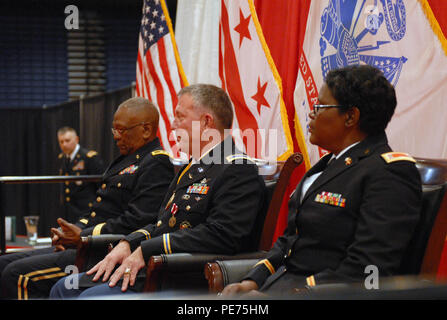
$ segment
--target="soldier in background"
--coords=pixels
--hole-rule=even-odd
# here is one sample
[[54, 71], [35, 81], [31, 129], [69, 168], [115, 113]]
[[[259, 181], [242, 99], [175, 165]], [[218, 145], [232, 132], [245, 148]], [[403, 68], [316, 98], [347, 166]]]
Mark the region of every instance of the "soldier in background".
[[[58, 157], [59, 168], [59, 174], [68, 176], [77, 175], [96, 175], [103, 174], [105, 168], [102, 160], [94, 150], [88, 150], [80, 146], [79, 138], [74, 128], [65, 126], [56, 131], [61, 152]], [[99, 185], [93, 182], [87, 182], [78, 181], [74, 182], [66, 182], [62, 185], [60, 199], [66, 209], [66, 219], [71, 222], [76, 222], [84, 211], [91, 207], [95, 200], [95, 193]]]

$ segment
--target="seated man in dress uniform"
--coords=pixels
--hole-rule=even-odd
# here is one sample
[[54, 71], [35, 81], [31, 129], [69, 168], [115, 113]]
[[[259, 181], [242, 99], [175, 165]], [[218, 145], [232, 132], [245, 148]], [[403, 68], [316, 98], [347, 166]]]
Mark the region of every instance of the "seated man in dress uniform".
[[[103, 173], [105, 168], [102, 160], [95, 150], [88, 150], [80, 146], [79, 142], [79, 138], [74, 128], [65, 126], [58, 129], [57, 136], [61, 152], [58, 157], [59, 167], [59, 174], [68, 176], [77, 175], [99, 175]], [[66, 210], [66, 220], [73, 222], [77, 221], [86, 210], [93, 205], [95, 197], [95, 193], [98, 187], [98, 183], [77, 181], [78, 182], [65, 182], [61, 189], [61, 200]]]
[[174, 174], [174, 168], [169, 158], [169, 154], [162, 149], [156, 135], [158, 127], [159, 117], [158, 110], [149, 100], [142, 98], [131, 98], [122, 103], [114, 114], [112, 132], [121, 155], [112, 162], [105, 172], [100, 186], [97, 190], [94, 203], [74, 225], [62, 219], [57, 219], [61, 229], [53, 229], [53, 244], [62, 251], [52, 252], [52, 248], [36, 250], [24, 253], [5, 255], [0, 258], [0, 263], [9, 263], [2, 273], [1, 281], [2, 297], [12, 299], [41, 298], [48, 297], [52, 285], [61, 277], [67, 275], [64, 268], [75, 263], [76, 249], [67, 249], [74, 246], [80, 241], [81, 236], [105, 234], [128, 234], [137, 229], [156, 221], [159, 208]]
[[62, 298], [82, 296], [101, 296], [107, 294], [135, 293], [142, 290], [145, 278], [145, 266], [152, 255], [189, 252], [232, 254], [254, 250], [258, 245], [254, 230], [259, 227], [257, 217], [264, 205], [265, 185], [263, 179], [259, 176], [256, 164], [236, 148], [229, 132], [233, 119], [232, 105], [228, 95], [221, 89], [211, 85], [198, 84], [183, 88], [180, 92], [173, 123], [180, 149], [192, 156], [189, 164], [180, 170], [172, 182], [159, 211], [157, 221], [134, 231], [123, 240], [100, 262], [85, 274], [70, 275], [69, 277], [79, 277], [79, 289], [69, 289], [64, 286], [65, 281], [74, 279], [60, 279], [53, 288], [50, 298]]

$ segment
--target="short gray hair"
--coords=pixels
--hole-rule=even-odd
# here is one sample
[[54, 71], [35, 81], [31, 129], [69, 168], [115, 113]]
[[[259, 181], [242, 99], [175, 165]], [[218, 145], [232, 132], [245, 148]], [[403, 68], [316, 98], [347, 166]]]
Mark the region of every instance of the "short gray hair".
[[75, 129], [71, 127], [67, 126], [64, 126], [62, 127], [57, 130], [57, 134], [58, 136], [61, 135], [65, 134], [67, 132], [74, 132], [74, 133], [77, 137], [77, 133]]
[[226, 92], [222, 89], [216, 86], [208, 84], [194, 84], [183, 88], [179, 91], [178, 96], [185, 94], [190, 94], [194, 103], [194, 107], [203, 107], [211, 112], [217, 118], [216, 121], [223, 129], [230, 129], [233, 121], [233, 110], [231, 101]]

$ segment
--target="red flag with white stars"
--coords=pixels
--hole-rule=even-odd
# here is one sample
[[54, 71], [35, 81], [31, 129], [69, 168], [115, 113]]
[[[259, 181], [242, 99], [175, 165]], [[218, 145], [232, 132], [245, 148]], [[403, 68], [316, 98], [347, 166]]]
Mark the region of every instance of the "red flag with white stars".
[[234, 108], [233, 135], [237, 145], [251, 157], [262, 159], [277, 160], [285, 160], [293, 151], [293, 143], [288, 123], [287, 113], [282, 96], [282, 88], [281, 79], [277, 71], [262, 32], [252, 0], [222, 0], [221, 3], [219, 75], [222, 81], [222, 88], [226, 90], [232, 100]]

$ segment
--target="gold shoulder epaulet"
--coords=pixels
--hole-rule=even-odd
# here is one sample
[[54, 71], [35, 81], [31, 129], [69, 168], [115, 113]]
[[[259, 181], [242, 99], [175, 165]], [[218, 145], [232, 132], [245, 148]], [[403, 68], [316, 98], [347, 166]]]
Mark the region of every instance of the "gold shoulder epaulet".
[[97, 155], [98, 153], [96, 151], [92, 150], [90, 151], [85, 155], [89, 158], [90, 158]]
[[416, 161], [413, 157], [406, 153], [398, 152], [389, 152], [381, 154], [381, 157], [386, 161], [384, 162], [390, 163], [398, 161], [409, 161], [415, 163]]
[[163, 150], [156, 150], [151, 152], [152, 156], [163, 155], [165, 155], [172, 158], [172, 157], [167, 151]]
[[233, 154], [226, 157], [227, 162], [233, 162], [233, 161], [242, 159], [247, 160], [251, 162], [255, 163], [250, 157], [244, 154]]

